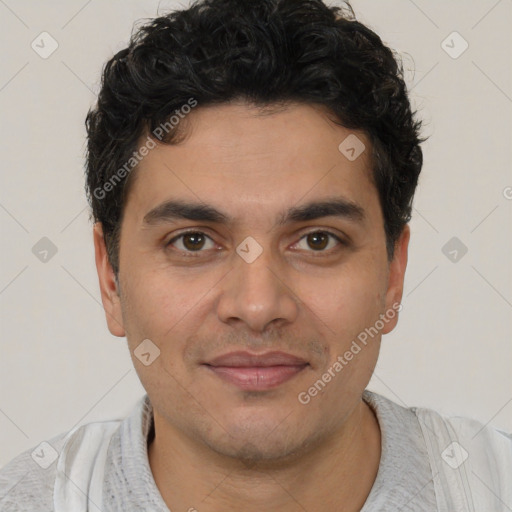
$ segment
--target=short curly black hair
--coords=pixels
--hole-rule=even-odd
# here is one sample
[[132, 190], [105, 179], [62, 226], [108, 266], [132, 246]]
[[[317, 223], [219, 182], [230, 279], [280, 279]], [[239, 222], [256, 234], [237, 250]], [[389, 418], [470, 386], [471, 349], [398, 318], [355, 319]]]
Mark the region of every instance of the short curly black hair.
[[[86, 190], [93, 220], [102, 224], [109, 260], [117, 278], [119, 267], [119, 238], [124, 206], [133, 176], [126, 162], [136, 169], [135, 156], [141, 137], [168, 122], [169, 116], [194, 100], [198, 105], [219, 104], [241, 99], [261, 108], [299, 102], [324, 106], [334, 117], [334, 121], [350, 129], [359, 129], [368, 136], [372, 147], [372, 174], [382, 207], [388, 258], [392, 258], [396, 241], [411, 216], [412, 202], [422, 165], [420, 123], [411, 109], [404, 80], [401, 59], [370, 29], [356, 20], [352, 7], [347, 1], [341, 6], [327, 6], [320, 0], [197, 0], [187, 8], [152, 19], [132, 33], [128, 47], [120, 51], [105, 64], [97, 104], [87, 114]], [[169, 144], [178, 142], [179, 130], [169, 130], [162, 140]]]

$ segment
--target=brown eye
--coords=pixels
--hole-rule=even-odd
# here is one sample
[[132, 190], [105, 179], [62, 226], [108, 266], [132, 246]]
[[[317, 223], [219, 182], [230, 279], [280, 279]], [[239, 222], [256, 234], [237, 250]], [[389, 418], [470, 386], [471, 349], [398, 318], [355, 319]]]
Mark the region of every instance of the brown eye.
[[[325, 231], [314, 231], [316, 232], [311, 232], [303, 236], [297, 245], [302, 248], [310, 252], [328, 252], [333, 246], [340, 245], [344, 245], [344, 242], [337, 236], [332, 233]], [[301, 247], [299, 246], [305, 240], [307, 247]], [[328, 247], [332, 239], [336, 242]]]
[[203, 247], [205, 239], [201, 233], [191, 233], [183, 236], [183, 244], [187, 249], [192, 251], [200, 249]]
[[317, 233], [307, 234], [307, 241], [310, 247], [316, 250], [323, 250], [328, 244], [329, 238], [327, 234], [322, 232], [315, 232]]
[[186, 232], [174, 238], [168, 242], [168, 246], [172, 245], [178, 250], [185, 252], [205, 252], [201, 250], [205, 247], [206, 242], [210, 241], [213, 248], [213, 242], [210, 237], [205, 234], [201, 232]]

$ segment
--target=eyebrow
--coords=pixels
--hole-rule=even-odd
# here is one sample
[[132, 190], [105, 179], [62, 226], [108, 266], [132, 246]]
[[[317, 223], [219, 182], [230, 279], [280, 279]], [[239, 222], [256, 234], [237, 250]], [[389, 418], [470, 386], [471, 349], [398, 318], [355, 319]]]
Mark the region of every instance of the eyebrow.
[[[355, 202], [337, 197], [307, 203], [303, 205], [292, 207], [286, 211], [279, 214], [276, 221], [276, 225], [283, 225], [294, 222], [302, 222], [330, 216], [342, 218], [352, 221], [361, 222], [365, 219], [365, 210]], [[146, 214], [143, 219], [143, 224], [148, 227], [162, 223], [183, 219], [188, 220], [226, 224], [233, 223], [233, 218], [210, 205], [202, 203], [188, 202], [181, 200], [168, 200], [155, 207]]]

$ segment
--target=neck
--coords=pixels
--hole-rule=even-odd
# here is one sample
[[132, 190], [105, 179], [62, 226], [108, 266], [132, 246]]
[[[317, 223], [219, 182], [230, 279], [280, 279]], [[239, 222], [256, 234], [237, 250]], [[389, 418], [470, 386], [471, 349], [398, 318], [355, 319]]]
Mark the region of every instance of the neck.
[[157, 486], [169, 510], [197, 510], [201, 512], [278, 510], [284, 512], [303, 510], [326, 510], [359, 511], [366, 501], [376, 477], [380, 461], [381, 445], [380, 428], [373, 412], [367, 404], [361, 401], [344, 424], [342, 429], [307, 453], [286, 462], [274, 463], [249, 463], [231, 459], [225, 459], [217, 454], [207, 452], [155, 416], [155, 437], [148, 449], [149, 462]]

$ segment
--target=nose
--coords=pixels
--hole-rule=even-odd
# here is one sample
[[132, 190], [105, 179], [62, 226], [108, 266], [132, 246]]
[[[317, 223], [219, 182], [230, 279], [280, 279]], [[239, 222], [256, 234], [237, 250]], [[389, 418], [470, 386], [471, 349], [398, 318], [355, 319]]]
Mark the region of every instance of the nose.
[[246, 260], [237, 253], [233, 254], [233, 267], [222, 282], [222, 290], [217, 305], [217, 314], [220, 320], [226, 323], [234, 325], [241, 322], [245, 323], [247, 327], [256, 332], [263, 332], [271, 325], [276, 328], [279, 324], [294, 323], [298, 313], [298, 297], [292, 288], [287, 270], [278, 259], [267, 246], [254, 261]]

